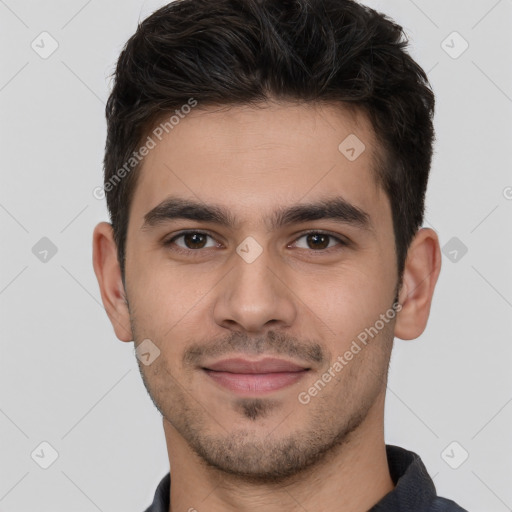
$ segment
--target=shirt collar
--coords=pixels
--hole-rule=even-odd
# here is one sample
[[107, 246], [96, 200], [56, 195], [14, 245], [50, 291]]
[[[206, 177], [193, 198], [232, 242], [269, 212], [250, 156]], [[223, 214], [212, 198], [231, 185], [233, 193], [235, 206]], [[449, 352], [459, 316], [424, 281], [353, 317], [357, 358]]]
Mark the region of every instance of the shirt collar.
[[386, 450], [390, 475], [395, 487], [395, 488], [386, 495], [375, 505], [368, 512], [403, 511], [411, 511], [420, 512], [424, 510], [429, 510], [432, 502], [436, 496], [436, 490], [432, 480], [419, 456], [415, 453], [394, 445], [386, 445]]

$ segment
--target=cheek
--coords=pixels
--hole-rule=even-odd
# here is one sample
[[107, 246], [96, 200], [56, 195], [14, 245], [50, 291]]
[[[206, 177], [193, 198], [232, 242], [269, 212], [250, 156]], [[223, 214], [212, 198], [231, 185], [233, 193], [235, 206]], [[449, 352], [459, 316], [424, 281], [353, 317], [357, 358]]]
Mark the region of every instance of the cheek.
[[154, 265], [140, 271], [134, 270], [128, 288], [128, 298], [130, 305], [130, 310], [138, 341], [148, 338], [158, 346], [169, 368], [175, 367], [187, 345], [191, 342], [203, 338], [206, 318], [204, 309], [207, 305], [207, 292], [211, 287], [206, 281], [178, 270], [161, 267]]
[[355, 337], [366, 328], [374, 324], [381, 314], [385, 313], [392, 304], [395, 281], [389, 276], [390, 272], [385, 275], [380, 267], [370, 265], [364, 268], [354, 266], [334, 270], [324, 282], [317, 280], [317, 286], [310, 286], [303, 292], [308, 299], [307, 305], [317, 314], [319, 319], [328, 327], [329, 335], [333, 338], [338, 350]]
[[167, 261], [157, 260], [141, 254], [133, 257], [128, 274], [130, 278], [128, 290], [136, 306], [134, 310], [139, 321], [157, 326], [172, 325], [187, 314], [205, 293], [207, 283], [202, 280], [188, 269], [173, 266]]

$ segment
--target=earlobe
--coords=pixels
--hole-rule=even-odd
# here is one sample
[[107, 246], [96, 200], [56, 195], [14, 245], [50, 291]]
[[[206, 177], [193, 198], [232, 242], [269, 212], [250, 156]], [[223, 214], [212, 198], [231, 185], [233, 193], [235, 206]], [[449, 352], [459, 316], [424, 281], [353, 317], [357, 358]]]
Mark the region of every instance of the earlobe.
[[133, 340], [131, 329], [129, 312], [126, 300], [124, 288], [122, 281], [120, 268], [117, 256], [117, 250], [113, 235], [112, 225], [106, 222], [101, 222], [95, 228], [93, 234], [93, 266], [99, 286], [103, 304], [114, 329], [116, 335], [120, 340], [125, 342]]
[[402, 284], [399, 294], [399, 301], [402, 307], [395, 325], [395, 336], [405, 340], [414, 339], [421, 335], [425, 328], [428, 320], [433, 295], [436, 283], [439, 276], [441, 265], [441, 253], [437, 234], [431, 228], [420, 228], [409, 247], [404, 269]]

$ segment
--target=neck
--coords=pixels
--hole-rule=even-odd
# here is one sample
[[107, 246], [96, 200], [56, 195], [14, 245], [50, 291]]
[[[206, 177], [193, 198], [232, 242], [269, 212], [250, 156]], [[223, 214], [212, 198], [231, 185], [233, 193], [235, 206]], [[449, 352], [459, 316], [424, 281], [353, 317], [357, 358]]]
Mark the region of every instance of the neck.
[[164, 418], [164, 426], [171, 469], [171, 500], [169, 512], [179, 511], [240, 512], [302, 512], [306, 510], [324, 511], [341, 510], [345, 512], [364, 512], [368, 510], [394, 488], [388, 466], [383, 431], [383, 411], [377, 406], [356, 431], [352, 432], [344, 443], [314, 466], [300, 474], [290, 477], [287, 482], [276, 484], [254, 484], [207, 466], [190, 448], [174, 428]]

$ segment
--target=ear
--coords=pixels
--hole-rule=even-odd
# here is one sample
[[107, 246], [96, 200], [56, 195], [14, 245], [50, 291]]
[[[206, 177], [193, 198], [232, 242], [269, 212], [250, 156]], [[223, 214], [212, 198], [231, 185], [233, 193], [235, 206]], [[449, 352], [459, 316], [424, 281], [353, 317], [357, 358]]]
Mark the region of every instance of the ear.
[[95, 228], [93, 234], [93, 266], [99, 285], [103, 304], [114, 329], [116, 335], [119, 340], [127, 342], [133, 340], [130, 322], [130, 317], [120, 270], [117, 254], [117, 250], [113, 235], [112, 225], [106, 222], [101, 222]]
[[409, 248], [404, 268], [402, 284], [399, 294], [399, 302], [402, 308], [397, 316], [395, 327], [395, 336], [405, 340], [414, 339], [421, 335], [426, 326], [429, 315], [434, 290], [441, 268], [441, 253], [438, 238], [436, 232], [429, 228], [421, 228], [415, 236]]

